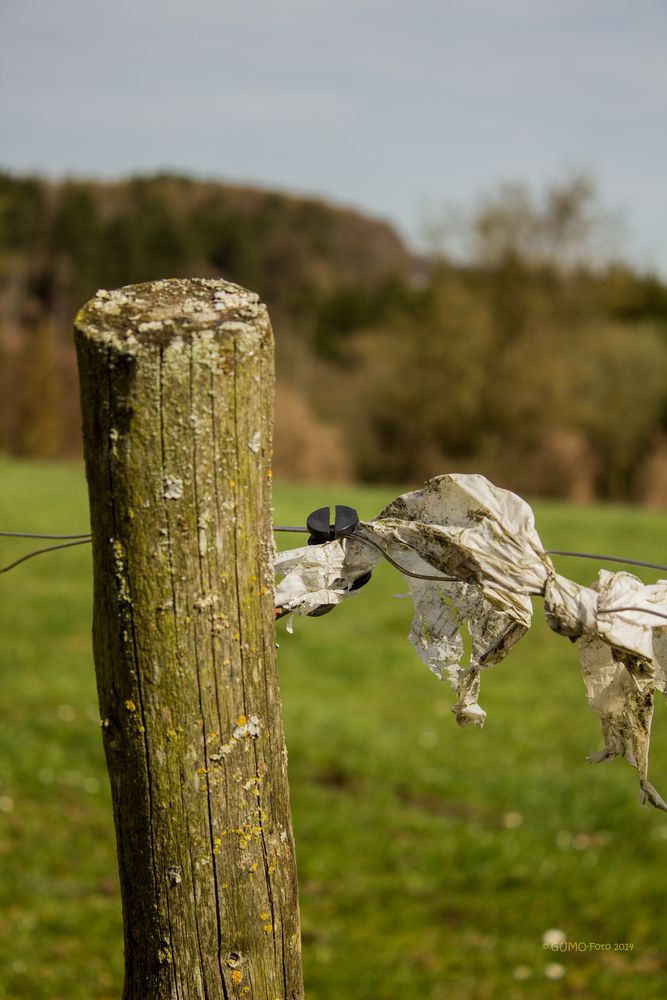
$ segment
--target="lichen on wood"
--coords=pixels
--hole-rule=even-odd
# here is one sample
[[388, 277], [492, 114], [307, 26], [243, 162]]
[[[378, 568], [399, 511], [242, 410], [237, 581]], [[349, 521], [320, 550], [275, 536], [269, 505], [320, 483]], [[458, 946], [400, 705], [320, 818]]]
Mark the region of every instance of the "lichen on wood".
[[275, 656], [271, 519], [272, 335], [267, 312], [255, 294], [220, 280], [167, 280], [100, 293], [79, 312], [75, 322], [94, 551], [94, 651], [103, 736], [112, 790], [124, 917], [126, 972], [123, 1000], [288, 1000], [303, 997], [296, 874]]

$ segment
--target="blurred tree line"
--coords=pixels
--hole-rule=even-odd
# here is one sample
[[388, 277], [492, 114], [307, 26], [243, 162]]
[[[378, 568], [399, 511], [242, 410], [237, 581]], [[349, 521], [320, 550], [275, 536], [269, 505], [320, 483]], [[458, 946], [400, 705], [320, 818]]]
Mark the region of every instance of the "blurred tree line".
[[505, 185], [465, 219], [445, 223], [437, 251], [415, 259], [388, 224], [314, 200], [167, 175], [112, 183], [73, 181], [54, 184], [35, 178], [0, 174], [0, 450], [11, 454], [41, 456], [74, 455], [79, 451], [78, 393], [71, 330], [73, 313], [98, 289], [162, 277], [223, 276], [258, 291], [270, 308], [277, 342], [276, 474], [304, 479], [412, 482], [446, 470], [479, 471], [519, 492], [585, 499], [600, 497], [667, 502], [667, 284], [603, 254], [609, 238], [592, 183], [575, 176], [535, 198], [523, 185]]

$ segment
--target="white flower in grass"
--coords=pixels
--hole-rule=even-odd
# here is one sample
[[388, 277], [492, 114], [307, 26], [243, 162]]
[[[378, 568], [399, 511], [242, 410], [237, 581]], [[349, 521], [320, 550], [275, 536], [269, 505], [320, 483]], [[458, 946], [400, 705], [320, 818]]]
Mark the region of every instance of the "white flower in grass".
[[558, 947], [566, 941], [566, 935], [562, 930], [554, 928], [550, 928], [543, 933], [542, 940], [543, 944], [548, 947]]
[[565, 967], [559, 963], [550, 963], [545, 967], [544, 974], [546, 978], [556, 981], [562, 979], [566, 973]]

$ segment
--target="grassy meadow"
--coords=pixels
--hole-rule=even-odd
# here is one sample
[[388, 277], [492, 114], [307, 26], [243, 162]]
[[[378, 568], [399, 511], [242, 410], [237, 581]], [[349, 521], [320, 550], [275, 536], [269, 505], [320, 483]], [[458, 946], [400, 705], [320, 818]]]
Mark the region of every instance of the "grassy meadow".
[[[397, 572], [384, 564], [358, 598], [324, 618], [297, 620], [291, 637], [278, 625], [279, 659], [301, 894], [305, 978], [308, 1000], [395, 1000], [470, 1000], [566, 997], [663, 998], [667, 993], [667, 815], [639, 807], [636, 774], [623, 760], [593, 767], [584, 757], [601, 746], [597, 720], [587, 706], [575, 647], [543, 626], [537, 601], [535, 627], [504, 663], [487, 671], [480, 700], [488, 714], [485, 730], [459, 729], [450, 710], [454, 695], [420, 663], [406, 640], [412, 606], [391, 596], [405, 588]], [[29, 561], [0, 580], [0, 1000], [119, 1000], [122, 982], [122, 939], [112, 817], [100, 735], [90, 646], [91, 568], [87, 545]], [[0, 462], [0, 529], [65, 532], [86, 530], [88, 521], [84, 477], [80, 465]], [[667, 563], [667, 514], [620, 507], [577, 507], [539, 502], [536, 519], [545, 546], [615, 552]], [[281, 486], [275, 492], [276, 521], [302, 524], [308, 512], [324, 503], [349, 502], [368, 518], [398, 490]], [[664, 704], [656, 704], [650, 774], [656, 787], [667, 795], [667, 716]], [[610, 948], [554, 953], [543, 948], [543, 933], [559, 929], [569, 942], [589, 942]], [[560, 570], [583, 582], [593, 579], [596, 565], [560, 558]], [[30, 544], [0, 539], [0, 565], [26, 551]]]

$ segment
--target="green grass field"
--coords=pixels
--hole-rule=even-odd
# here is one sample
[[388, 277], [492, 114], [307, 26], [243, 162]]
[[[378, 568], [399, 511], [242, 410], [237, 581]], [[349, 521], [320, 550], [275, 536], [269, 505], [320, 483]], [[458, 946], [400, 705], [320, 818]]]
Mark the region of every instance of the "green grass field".
[[[323, 618], [298, 620], [292, 637], [279, 625], [279, 658], [300, 879], [305, 977], [309, 1000], [355, 1000], [588, 997], [661, 998], [667, 995], [667, 816], [639, 806], [635, 772], [623, 760], [593, 767], [584, 756], [601, 745], [597, 721], [586, 704], [575, 647], [543, 626], [537, 602], [535, 628], [507, 659], [484, 677], [481, 702], [489, 714], [484, 730], [459, 730], [449, 710], [454, 695], [419, 662], [407, 641], [411, 604], [391, 598], [404, 585], [395, 570], [383, 565], [357, 599]], [[0, 579], [0, 999], [7, 1000], [119, 1000], [122, 981], [122, 940], [112, 818], [101, 742], [90, 648], [91, 554], [84, 546], [31, 561]], [[73, 532], [87, 527], [87, 503], [81, 466], [1, 462], [0, 467], [0, 529]], [[615, 507], [579, 508], [539, 503], [537, 524], [546, 547], [577, 547], [667, 561], [667, 514]], [[301, 524], [309, 511], [325, 502], [349, 502], [370, 518], [397, 490], [359, 489], [331, 490], [289, 486], [276, 489], [276, 520]], [[663, 795], [667, 793], [667, 717], [664, 704], [656, 705], [650, 776]], [[543, 950], [542, 934], [559, 928], [569, 941], [611, 946], [607, 949], [558, 953]], [[561, 559], [558, 567], [582, 582], [592, 579], [597, 566]], [[0, 565], [26, 549], [24, 544], [0, 539]]]

